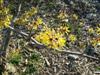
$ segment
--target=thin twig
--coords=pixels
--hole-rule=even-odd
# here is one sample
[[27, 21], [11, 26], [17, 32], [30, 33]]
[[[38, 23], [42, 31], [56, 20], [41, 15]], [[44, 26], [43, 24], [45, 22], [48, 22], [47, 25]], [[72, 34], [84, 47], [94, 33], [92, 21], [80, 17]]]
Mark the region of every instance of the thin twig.
[[69, 51], [63, 50], [65, 51], [61, 51], [62, 53], [71, 54], [77, 55], [89, 58], [96, 60], [100, 61], [99, 60], [99, 59], [95, 57], [85, 54], [79, 52], [75, 52]]
[[19, 4], [17, 15], [16, 17], [18, 17], [20, 13], [22, 4]]
[[[27, 37], [30, 36], [28, 34], [19, 30], [14, 29], [13, 27], [9, 26], [10, 29], [18, 33]], [[32, 37], [31, 36], [31, 41], [35, 43], [33, 44], [41, 45], [42, 46], [44, 44], [37, 42], [39, 41], [37, 41]]]

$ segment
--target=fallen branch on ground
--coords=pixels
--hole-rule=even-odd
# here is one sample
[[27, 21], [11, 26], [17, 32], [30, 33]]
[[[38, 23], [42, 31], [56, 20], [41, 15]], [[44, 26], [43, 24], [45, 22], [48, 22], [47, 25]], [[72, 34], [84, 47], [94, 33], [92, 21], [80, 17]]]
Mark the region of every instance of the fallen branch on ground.
[[89, 58], [100, 61], [98, 58], [85, 54], [78, 52], [74, 52], [63, 50], [65, 51], [60, 51], [63, 53], [70, 54], [77, 55]]

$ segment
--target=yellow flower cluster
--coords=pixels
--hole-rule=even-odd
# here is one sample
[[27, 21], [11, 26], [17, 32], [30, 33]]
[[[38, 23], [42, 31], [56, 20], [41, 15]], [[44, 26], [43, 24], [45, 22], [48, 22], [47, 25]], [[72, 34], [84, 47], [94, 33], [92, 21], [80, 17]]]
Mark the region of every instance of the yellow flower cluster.
[[2, 7], [0, 11], [0, 15], [7, 15], [9, 13], [9, 9], [5, 7]]
[[65, 34], [68, 34], [70, 31], [68, 26], [61, 26], [56, 30], [63, 34], [67, 33]]
[[19, 18], [15, 20], [15, 23], [19, 25], [24, 25], [28, 23], [29, 19], [30, 18], [35, 14], [37, 13], [37, 9], [34, 7], [33, 7], [28, 11], [27, 11], [23, 14], [22, 14], [20, 18], [19, 16]]
[[98, 27], [97, 26], [96, 31], [97, 35], [100, 35], [100, 28]]
[[0, 28], [9, 27], [10, 23], [11, 23], [12, 15], [9, 14], [9, 9], [5, 7], [1, 9], [0, 12], [1, 17], [0, 20]]
[[70, 33], [69, 37], [68, 37], [71, 42], [75, 42], [77, 39], [75, 35], [71, 34]]
[[78, 19], [78, 15], [74, 14], [73, 13], [72, 17], [75, 21], [76, 20]]
[[79, 22], [79, 26], [83, 26], [84, 22]]
[[61, 11], [57, 16], [58, 19], [64, 19], [68, 17], [68, 16], [65, 11]]
[[55, 30], [54, 29], [46, 28], [46, 30], [41, 32], [37, 35], [35, 37], [36, 40], [42, 43], [50, 48], [57, 49], [62, 47], [65, 46], [66, 38], [65, 40], [65, 36], [64, 38], [63, 35], [58, 32], [59, 33], [55, 32]]
[[97, 33], [95, 34], [100, 35], [100, 28], [98, 27], [94, 29], [91, 27], [88, 29], [88, 33], [91, 34]]
[[88, 30], [89, 35], [90, 34], [93, 34], [95, 32], [93, 28], [91, 26]]
[[38, 17], [35, 21], [34, 19], [33, 22], [31, 24], [27, 25], [28, 30], [29, 29], [33, 29], [37, 30], [40, 25], [44, 23], [43, 22], [42, 18]]
[[98, 44], [100, 44], [100, 38], [92, 38], [94, 39], [90, 40], [90, 42], [94, 47]]

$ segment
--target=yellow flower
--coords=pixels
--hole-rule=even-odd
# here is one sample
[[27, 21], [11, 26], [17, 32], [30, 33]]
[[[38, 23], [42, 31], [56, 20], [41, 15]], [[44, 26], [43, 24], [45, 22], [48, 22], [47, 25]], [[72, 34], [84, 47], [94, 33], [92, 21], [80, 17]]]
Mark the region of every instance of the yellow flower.
[[32, 23], [32, 24], [29, 25], [33, 26], [32, 29], [36, 29], [37, 30], [39, 26], [43, 23], [42, 18], [38, 17], [35, 22], [34, 20]]
[[93, 28], [89, 28], [88, 31], [89, 34], [93, 34], [94, 33], [94, 29]]
[[37, 35], [35, 37], [36, 40], [42, 43], [47, 46], [49, 47], [47, 48], [51, 48], [56, 49], [60, 48], [64, 46], [66, 41], [62, 34], [58, 33], [60, 32], [56, 33], [54, 29], [47, 28], [49, 29], [47, 30], [46, 30], [42, 32], [41, 32]]
[[83, 26], [84, 22], [79, 22], [79, 25], [82, 26]]
[[43, 22], [42, 18], [38, 17], [36, 21], [38, 24], [42, 24]]
[[4, 25], [5, 27], [9, 27], [9, 26], [11, 23], [12, 15], [7, 15], [4, 21]]
[[46, 34], [41, 33], [35, 37], [37, 41], [38, 41], [46, 45], [46, 46], [50, 44], [49, 40], [49, 36]]
[[37, 8], [33, 7], [32, 8], [24, 14], [26, 14], [26, 15], [30, 17], [35, 14], [37, 13]]
[[94, 39], [90, 40], [90, 42], [94, 47], [98, 44], [100, 44], [100, 38], [92, 38]]
[[100, 28], [98, 27], [97, 26], [96, 31], [97, 35], [100, 35]]
[[55, 33], [55, 35], [54, 33], [51, 39], [50, 37], [50, 43], [51, 41], [50, 48], [57, 49], [61, 48], [61, 47], [65, 46], [65, 42], [66, 42], [65, 38], [63, 37], [64, 36], [59, 33]]
[[74, 20], [77, 20], [78, 18], [79, 17], [75, 14], [72, 15], [72, 16]]
[[1, 18], [0, 23], [0, 28], [9, 27], [10, 23], [11, 23], [12, 15], [6, 15], [5, 17]]
[[39, 27], [42, 23], [43, 23], [42, 18], [38, 17], [37, 19], [32, 21], [32, 23], [30, 23], [27, 25], [25, 26], [30, 30], [35, 29], [36, 31]]
[[75, 42], [77, 39], [75, 35], [71, 34], [69, 35], [69, 39], [71, 42]]
[[5, 7], [2, 7], [0, 11], [0, 28], [9, 27], [10, 23], [11, 23], [12, 15], [10, 15], [10, 13], [9, 8]]
[[5, 7], [3, 8], [1, 8], [0, 13], [0, 15], [5, 15], [9, 14], [9, 9]]
[[64, 19], [68, 17], [68, 15], [63, 11], [59, 13], [57, 17], [59, 19]]
[[64, 38], [59, 38], [58, 41], [59, 46], [61, 47], [65, 45], [66, 39]]
[[68, 26], [60, 26], [57, 30], [63, 34], [66, 33], [67, 35], [70, 31]]
[[33, 15], [37, 13], [37, 9], [34, 7], [33, 7], [28, 11], [27, 11], [23, 14], [22, 14], [20, 18], [19, 16], [19, 18], [15, 20], [15, 23], [19, 25], [23, 25], [27, 24], [29, 20]]
[[38, 29], [39, 24], [37, 23], [39, 22], [33, 21], [31, 25], [32, 25], [32, 29]]

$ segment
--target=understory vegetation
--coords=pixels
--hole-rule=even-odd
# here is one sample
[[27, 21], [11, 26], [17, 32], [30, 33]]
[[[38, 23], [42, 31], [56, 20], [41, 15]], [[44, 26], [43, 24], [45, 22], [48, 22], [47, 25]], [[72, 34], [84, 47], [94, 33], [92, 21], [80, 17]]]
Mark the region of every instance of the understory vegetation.
[[99, 75], [100, 73], [100, 1], [98, 0], [0, 0], [0, 75]]

